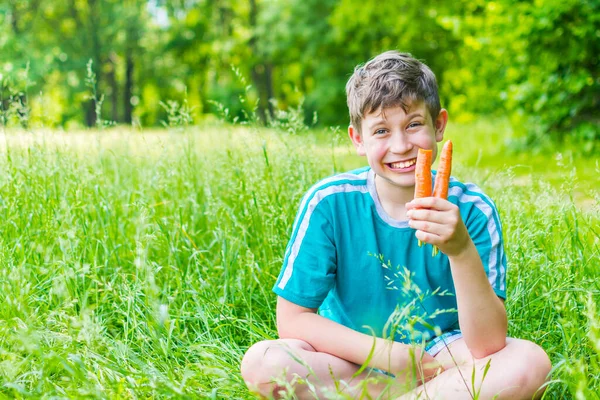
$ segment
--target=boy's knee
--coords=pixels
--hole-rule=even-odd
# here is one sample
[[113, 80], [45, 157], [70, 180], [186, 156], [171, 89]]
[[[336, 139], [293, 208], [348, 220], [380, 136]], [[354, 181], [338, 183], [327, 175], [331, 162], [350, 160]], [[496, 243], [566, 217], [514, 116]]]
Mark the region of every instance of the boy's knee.
[[[293, 359], [289, 352], [293, 352], [292, 347], [299, 347], [294, 343], [285, 343], [281, 340], [267, 340], [258, 342], [249, 348], [243, 357], [240, 368], [242, 377], [248, 386], [250, 390], [254, 391], [266, 396], [270, 396], [277, 387], [273, 380], [283, 376], [285, 372], [286, 367], [289, 367]], [[298, 348], [302, 349], [302, 345]]]
[[519, 386], [523, 388], [527, 388], [527, 392], [530, 392], [529, 397], [533, 394], [537, 397], [541, 396], [544, 390], [542, 387], [546, 381], [552, 367], [549, 357], [543, 349], [538, 345], [532, 342], [524, 340], [520, 342], [517, 350], [521, 357], [520, 368], [517, 366]]
[[546, 380], [551, 371], [552, 366], [549, 357], [545, 351], [538, 345], [529, 341], [527, 353], [528, 359], [533, 367], [535, 367], [531, 369], [536, 371], [534, 373], [532, 370], [531, 377], [537, 387], [541, 386]]
[[274, 343], [274, 341], [264, 340], [266, 341], [257, 342], [248, 349], [243, 358], [240, 366], [241, 374], [245, 382], [249, 385], [255, 385], [262, 382], [261, 372], [264, 372], [266, 354]]

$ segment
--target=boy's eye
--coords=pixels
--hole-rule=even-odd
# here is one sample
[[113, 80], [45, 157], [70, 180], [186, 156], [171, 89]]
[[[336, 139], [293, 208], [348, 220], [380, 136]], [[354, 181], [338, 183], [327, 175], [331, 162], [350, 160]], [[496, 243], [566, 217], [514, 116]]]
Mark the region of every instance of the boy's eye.
[[410, 123], [408, 127], [411, 128], [413, 128], [421, 125], [421, 123], [419, 122], [414, 122]]
[[379, 135], [384, 134], [387, 132], [385, 129], [378, 129], [375, 131], [375, 135]]

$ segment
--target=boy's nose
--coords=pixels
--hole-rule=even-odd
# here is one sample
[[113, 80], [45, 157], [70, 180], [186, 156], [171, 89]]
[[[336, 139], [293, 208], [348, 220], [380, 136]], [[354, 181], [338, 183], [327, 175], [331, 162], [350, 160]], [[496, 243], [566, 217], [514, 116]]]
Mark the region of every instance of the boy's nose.
[[400, 133], [401, 134], [394, 134], [391, 138], [390, 151], [400, 154], [405, 153], [410, 150], [412, 146], [406, 136]]

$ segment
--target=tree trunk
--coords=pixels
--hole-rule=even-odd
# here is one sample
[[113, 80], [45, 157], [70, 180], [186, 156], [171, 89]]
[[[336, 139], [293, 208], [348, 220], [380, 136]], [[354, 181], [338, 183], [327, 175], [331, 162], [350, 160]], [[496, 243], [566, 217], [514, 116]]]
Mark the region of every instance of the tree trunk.
[[267, 122], [266, 116], [264, 98], [262, 87], [262, 76], [264, 75], [261, 70], [263, 69], [261, 65], [255, 65], [251, 71], [251, 75], [254, 86], [258, 93], [259, 97], [257, 113], [260, 120], [263, 124]]
[[124, 108], [124, 122], [128, 124], [132, 124], [133, 107], [131, 102], [133, 94], [134, 78], [134, 65], [133, 52], [131, 48], [126, 55], [126, 65], [125, 84], [123, 96]]
[[274, 109], [273, 105], [271, 101], [274, 97], [273, 80], [273, 66], [271, 62], [267, 62], [265, 65], [264, 82], [266, 99], [267, 103], [267, 108], [270, 118], [274, 118]]
[[131, 125], [133, 122], [133, 112], [134, 106], [132, 100], [134, 94], [135, 78], [136, 56], [140, 56], [139, 47], [140, 36], [142, 33], [142, 25], [140, 22], [139, 9], [146, 1], [136, 2], [124, 8], [127, 13], [127, 28], [125, 34], [125, 48], [124, 52], [125, 64], [125, 79], [123, 91], [124, 122]]
[[265, 65], [259, 61], [256, 32], [257, 24], [258, 8], [256, 0], [249, 0], [250, 9], [249, 16], [249, 23], [252, 34], [248, 44], [253, 58], [250, 63], [251, 71], [251, 76], [254, 86], [257, 91], [259, 96], [258, 109], [258, 114], [259, 118], [263, 124], [267, 122], [267, 116], [266, 109], [269, 102], [266, 93], [266, 87], [265, 83], [266, 71]]
[[201, 68], [199, 69], [200, 73], [198, 75], [198, 88], [200, 113], [206, 113], [206, 101], [205, 97], [207, 96], [207, 91], [206, 87], [207, 81], [207, 69], [209, 61], [208, 57], [203, 57], [201, 63]]
[[119, 90], [116, 78], [116, 66], [117, 64], [115, 60], [116, 56], [114, 53], [109, 56], [108, 61], [110, 68], [109, 72], [107, 74], [107, 82], [111, 89], [110, 97], [111, 99], [111, 120], [115, 122], [120, 122], [119, 115]]
[[86, 111], [86, 122], [88, 127], [92, 127], [101, 121], [101, 115], [96, 114], [96, 103], [101, 101], [100, 87], [102, 70], [101, 61], [101, 54], [99, 34], [97, 24], [99, 17], [97, 7], [97, 0], [88, 0], [89, 12], [89, 33], [92, 50], [93, 67], [96, 77], [95, 81], [96, 91], [96, 99], [92, 101], [91, 112], [88, 108]]
[[95, 125], [96, 121], [95, 104], [94, 100], [90, 100], [90, 101], [84, 103], [85, 121], [86, 126], [88, 127], [92, 127]]
[[12, 2], [11, 3], [11, 8], [10, 6], [11, 16], [11, 24], [13, 31], [15, 35], [19, 35], [20, 34], [19, 23], [19, 17], [16, 3]]

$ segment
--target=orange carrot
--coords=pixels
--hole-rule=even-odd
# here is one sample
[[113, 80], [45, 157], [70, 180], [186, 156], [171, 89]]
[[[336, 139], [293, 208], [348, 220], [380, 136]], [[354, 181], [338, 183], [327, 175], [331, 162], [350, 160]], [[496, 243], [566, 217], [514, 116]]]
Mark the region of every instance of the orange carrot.
[[[435, 179], [435, 183], [432, 196], [440, 198], [447, 199], [448, 193], [451, 170], [453, 145], [449, 139], [444, 145], [441, 152], [438, 170]], [[433, 246], [432, 255], [434, 257], [439, 253], [437, 246]]]
[[415, 171], [415, 198], [431, 197], [432, 192], [431, 164], [432, 162], [432, 150], [426, 150], [419, 148], [418, 153]]
[[[431, 164], [432, 162], [432, 150], [426, 150], [419, 148], [415, 170], [415, 198], [431, 197], [432, 192]], [[418, 246], [421, 247], [423, 243], [418, 239]]]
[[435, 179], [435, 185], [433, 191], [433, 197], [447, 199], [448, 195], [448, 191], [451, 171], [453, 146], [451, 141], [449, 139], [444, 145], [441, 152], [438, 170]]

